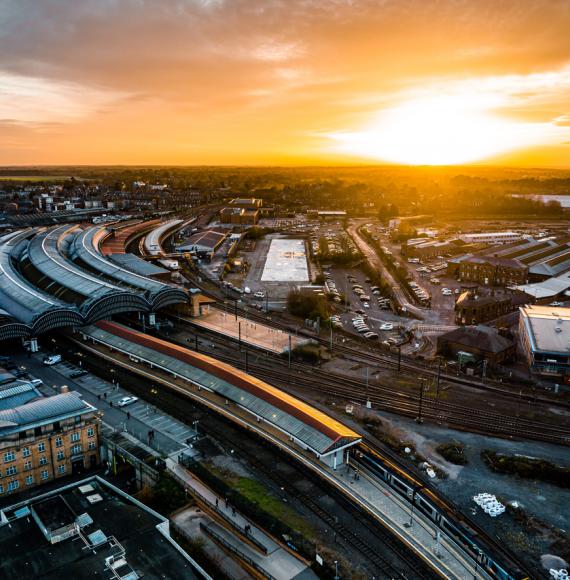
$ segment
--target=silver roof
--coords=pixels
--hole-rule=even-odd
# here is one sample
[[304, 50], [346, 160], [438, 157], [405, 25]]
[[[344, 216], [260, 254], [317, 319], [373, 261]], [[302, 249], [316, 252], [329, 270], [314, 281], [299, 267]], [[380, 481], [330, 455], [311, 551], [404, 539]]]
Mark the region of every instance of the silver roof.
[[527, 332], [533, 351], [538, 351], [546, 353], [563, 354], [570, 357], [570, 308], [532, 305], [523, 307], [520, 309], [523, 322]]
[[281, 409], [228, 382], [205, 371], [192, 366], [175, 358], [158, 352], [150, 348], [136, 344], [106, 331], [95, 326], [89, 326], [82, 329], [82, 333], [112, 346], [118, 350], [167, 369], [241, 406], [299, 440], [309, 447], [315, 452], [321, 454], [325, 453], [336, 443], [333, 439]]
[[0, 411], [0, 436], [8, 434], [58, 420], [60, 420], [96, 410], [93, 406], [81, 399], [78, 393], [70, 392], [56, 395], [44, 398], [13, 408]]
[[158, 255], [162, 253], [162, 248], [160, 242], [163, 235], [169, 230], [182, 223], [183, 219], [173, 219], [162, 224], [146, 235], [144, 242], [144, 247], [146, 252], [151, 255]]
[[35, 319], [47, 311], [64, 308], [74, 310], [72, 305], [57, 299], [33, 286], [30, 282], [19, 273], [12, 263], [12, 258], [17, 259], [27, 246], [27, 240], [34, 230], [25, 230], [12, 233], [0, 239], [0, 308], [21, 322], [32, 326]]
[[35, 387], [28, 383], [26, 384], [16, 384], [0, 390], [0, 411], [3, 410], [20, 406], [25, 404], [32, 400], [41, 396]]
[[99, 227], [95, 226], [77, 234], [70, 244], [70, 258], [74, 260], [79, 259], [93, 269], [114, 280], [119, 284], [128, 286], [131, 288], [151, 293], [159, 292], [168, 286], [166, 284], [135, 273], [109, 260], [102, 255], [94, 245], [94, 236], [100, 231]]
[[58, 284], [85, 297], [98, 298], [108, 293], [123, 289], [118, 286], [105, 281], [80, 268], [68, 259], [60, 252], [59, 245], [68, 236], [78, 234], [74, 226], [65, 225], [49, 230], [38, 235], [30, 242], [28, 249], [29, 258], [34, 267], [44, 275]]

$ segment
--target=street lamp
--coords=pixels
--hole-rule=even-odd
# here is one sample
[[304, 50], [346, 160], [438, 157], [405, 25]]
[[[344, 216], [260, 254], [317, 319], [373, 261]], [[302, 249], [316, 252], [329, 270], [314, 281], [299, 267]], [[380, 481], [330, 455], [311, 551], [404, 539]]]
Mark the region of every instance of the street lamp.
[[335, 560], [334, 562], [335, 566], [335, 575], [334, 580], [340, 580], [340, 577], [338, 571], [338, 561]]

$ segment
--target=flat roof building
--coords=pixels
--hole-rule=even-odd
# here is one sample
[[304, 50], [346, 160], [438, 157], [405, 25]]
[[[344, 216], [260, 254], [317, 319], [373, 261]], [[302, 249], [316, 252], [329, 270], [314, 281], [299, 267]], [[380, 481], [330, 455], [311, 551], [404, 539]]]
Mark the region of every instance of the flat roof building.
[[477, 243], [500, 244], [510, 243], [526, 237], [521, 233], [510, 231], [504, 231], [502, 232], [466, 233], [458, 235], [458, 238], [467, 243]]
[[165, 578], [196, 580], [210, 578], [192, 558], [171, 538], [169, 520], [98, 476], [94, 476], [0, 509], [0, 577], [6, 578], [59, 580], [65, 578], [75, 579], [93, 577], [133, 580], [144, 578], [148, 580], [161, 580]]
[[548, 306], [529, 305], [520, 308], [519, 333], [520, 344], [530, 369], [540, 375], [570, 382], [570, 308]]

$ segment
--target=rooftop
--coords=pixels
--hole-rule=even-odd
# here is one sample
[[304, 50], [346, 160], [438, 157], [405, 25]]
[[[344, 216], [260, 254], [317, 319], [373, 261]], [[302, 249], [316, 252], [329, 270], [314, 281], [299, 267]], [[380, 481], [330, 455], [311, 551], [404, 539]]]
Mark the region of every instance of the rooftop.
[[123, 254], [114, 254], [109, 256], [110, 260], [131, 271], [137, 274], [145, 276], [156, 276], [169, 274], [169, 271], [156, 265], [156, 264], [149, 262], [140, 258], [134, 254], [128, 253]]
[[205, 248], [213, 249], [226, 238], [228, 232], [223, 232], [212, 230], [208, 230], [194, 234], [191, 236], [180, 245], [176, 250], [183, 251], [190, 249], [195, 246], [201, 246]]
[[491, 264], [495, 266], [506, 267], [516, 269], [526, 269], [526, 266], [519, 261], [515, 259], [505, 258], [493, 256], [482, 256], [470, 255], [459, 260], [466, 263], [487, 264]]
[[28, 383], [15, 382], [13, 384], [0, 387], [0, 412], [4, 410], [13, 408], [27, 403], [42, 396], [35, 387]]
[[[64, 302], [37, 288], [23, 276], [14, 266], [12, 260], [17, 259], [27, 246], [29, 237], [33, 234], [33, 230], [26, 230], [9, 234], [0, 239], [0, 308], [20, 322], [27, 325], [31, 328], [36, 320], [44, 314], [50, 311], [57, 311], [64, 309], [71, 311], [75, 310], [72, 304]], [[80, 320], [80, 315], [76, 313], [77, 319]]]
[[183, 219], [172, 219], [159, 225], [147, 234], [144, 241], [144, 248], [147, 253], [151, 255], [159, 255], [163, 253], [161, 245], [161, 241], [164, 235], [170, 230], [183, 223]]
[[563, 353], [570, 357], [570, 308], [547, 306], [528, 305], [520, 308], [521, 315], [521, 319], [526, 329], [533, 351], [539, 351], [549, 353]]
[[570, 273], [567, 272], [563, 274], [546, 280], [541, 282], [516, 286], [516, 289], [538, 300], [555, 297], [570, 289]]
[[495, 329], [484, 325], [479, 325], [475, 326], [469, 326], [461, 327], [440, 336], [441, 340], [460, 344], [466, 347], [470, 347], [487, 352], [498, 353], [513, 346], [513, 342], [507, 338], [499, 335]]
[[0, 411], [0, 436], [7, 435], [55, 421], [82, 415], [89, 412], [95, 412], [96, 408], [85, 401], [76, 392], [69, 392], [39, 399], [13, 408]]
[[[168, 529], [168, 520], [99, 477], [95, 476], [8, 507], [0, 511], [0, 577], [6, 578], [58, 580], [62, 578], [114, 577], [108, 567], [111, 562], [117, 565], [115, 569], [121, 578], [155, 580], [167, 578], [182, 578], [192, 580], [206, 577], [198, 566], [171, 538]], [[73, 536], [51, 544], [47, 538], [63, 526], [71, 526]]]
[[132, 330], [116, 323], [103, 322], [86, 328], [81, 332], [106, 344], [112, 345], [115, 349], [152, 363], [156, 366], [165, 368], [215, 393], [232, 401], [299, 440], [319, 454], [325, 454], [340, 446], [359, 439], [359, 435], [338, 421], [284, 392], [234, 367], [205, 355], [194, 352], [182, 347]]

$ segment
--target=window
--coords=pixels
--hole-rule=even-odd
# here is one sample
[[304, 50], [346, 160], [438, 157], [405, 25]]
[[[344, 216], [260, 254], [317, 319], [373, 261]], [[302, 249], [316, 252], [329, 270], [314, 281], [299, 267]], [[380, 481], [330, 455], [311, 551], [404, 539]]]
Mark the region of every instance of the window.
[[88, 445], [88, 449], [91, 450], [93, 450], [97, 447], [96, 446], [95, 442], [91, 441], [90, 441]]
[[45, 442], [42, 442], [38, 444], [38, 451], [41, 452], [45, 452]]
[[64, 460], [65, 456], [64, 452], [63, 450], [59, 450], [57, 454], [57, 460], [60, 461]]
[[17, 473], [17, 469], [16, 466], [11, 466], [7, 468], [6, 472], [6, 476], [16, 475], [15, 474]]
[[18, 489], [20, 484], [18, 480], [14, 480], [14, 481], [9, 482], [8, 487], [8, 491], [12, 491]]
[[25, 481], [26, 485], [32, 485], [33, 483], [33, 476], [31, 475], [28, 476], [27, 475]]
[[4, 461], [5, 463], [10, 462], [15, 460], [16, 456], [15, 452], [13, 451], [9, 451], [4, 454]]
[[48, 461], [47, 457], [43, 456], [41, 458], [40, 456], [39, 465], [42, 466], [47, 465]]
[[65, 472], [65, 465], [61, 465], [58, 467], [58, 471], [60, 474], [64, 474]]
[[87, 434], [90, 438], [94, 436], [94, 429], [93, 427], [89, 427], [87, 431]]
[[4, 487], [1, 483], [0, 485], [0, 494], [3, 494], [4, 492]]
[[22, 450], [22, 455], [25, 459], [25, 457], [29, 457], [31, 454], [30, 448], [26, 447], [25, 446]]
[[59, 437], [59, 436], [55, 439], [55, 443], [56, 447], [61, 447], [63, 444], [62, 437]]
[[28, 471], [32, 469], [32, 462], [30, 461], [26, 461], [24, 464], [24, 471]]
[[71, 454], [74, 455], [82, 453], [82, 446], [80, 445], [74, 445], [71, 449]]
[[71, 442], [76, 442], [80, 440], [80, 434], [79, 432], [75, 432], [71, 434]]
[[41, 475], [41, 479], [44, 480], [48, 479], [49, 478], [49, 474], [48, 470], [42, 470]]

